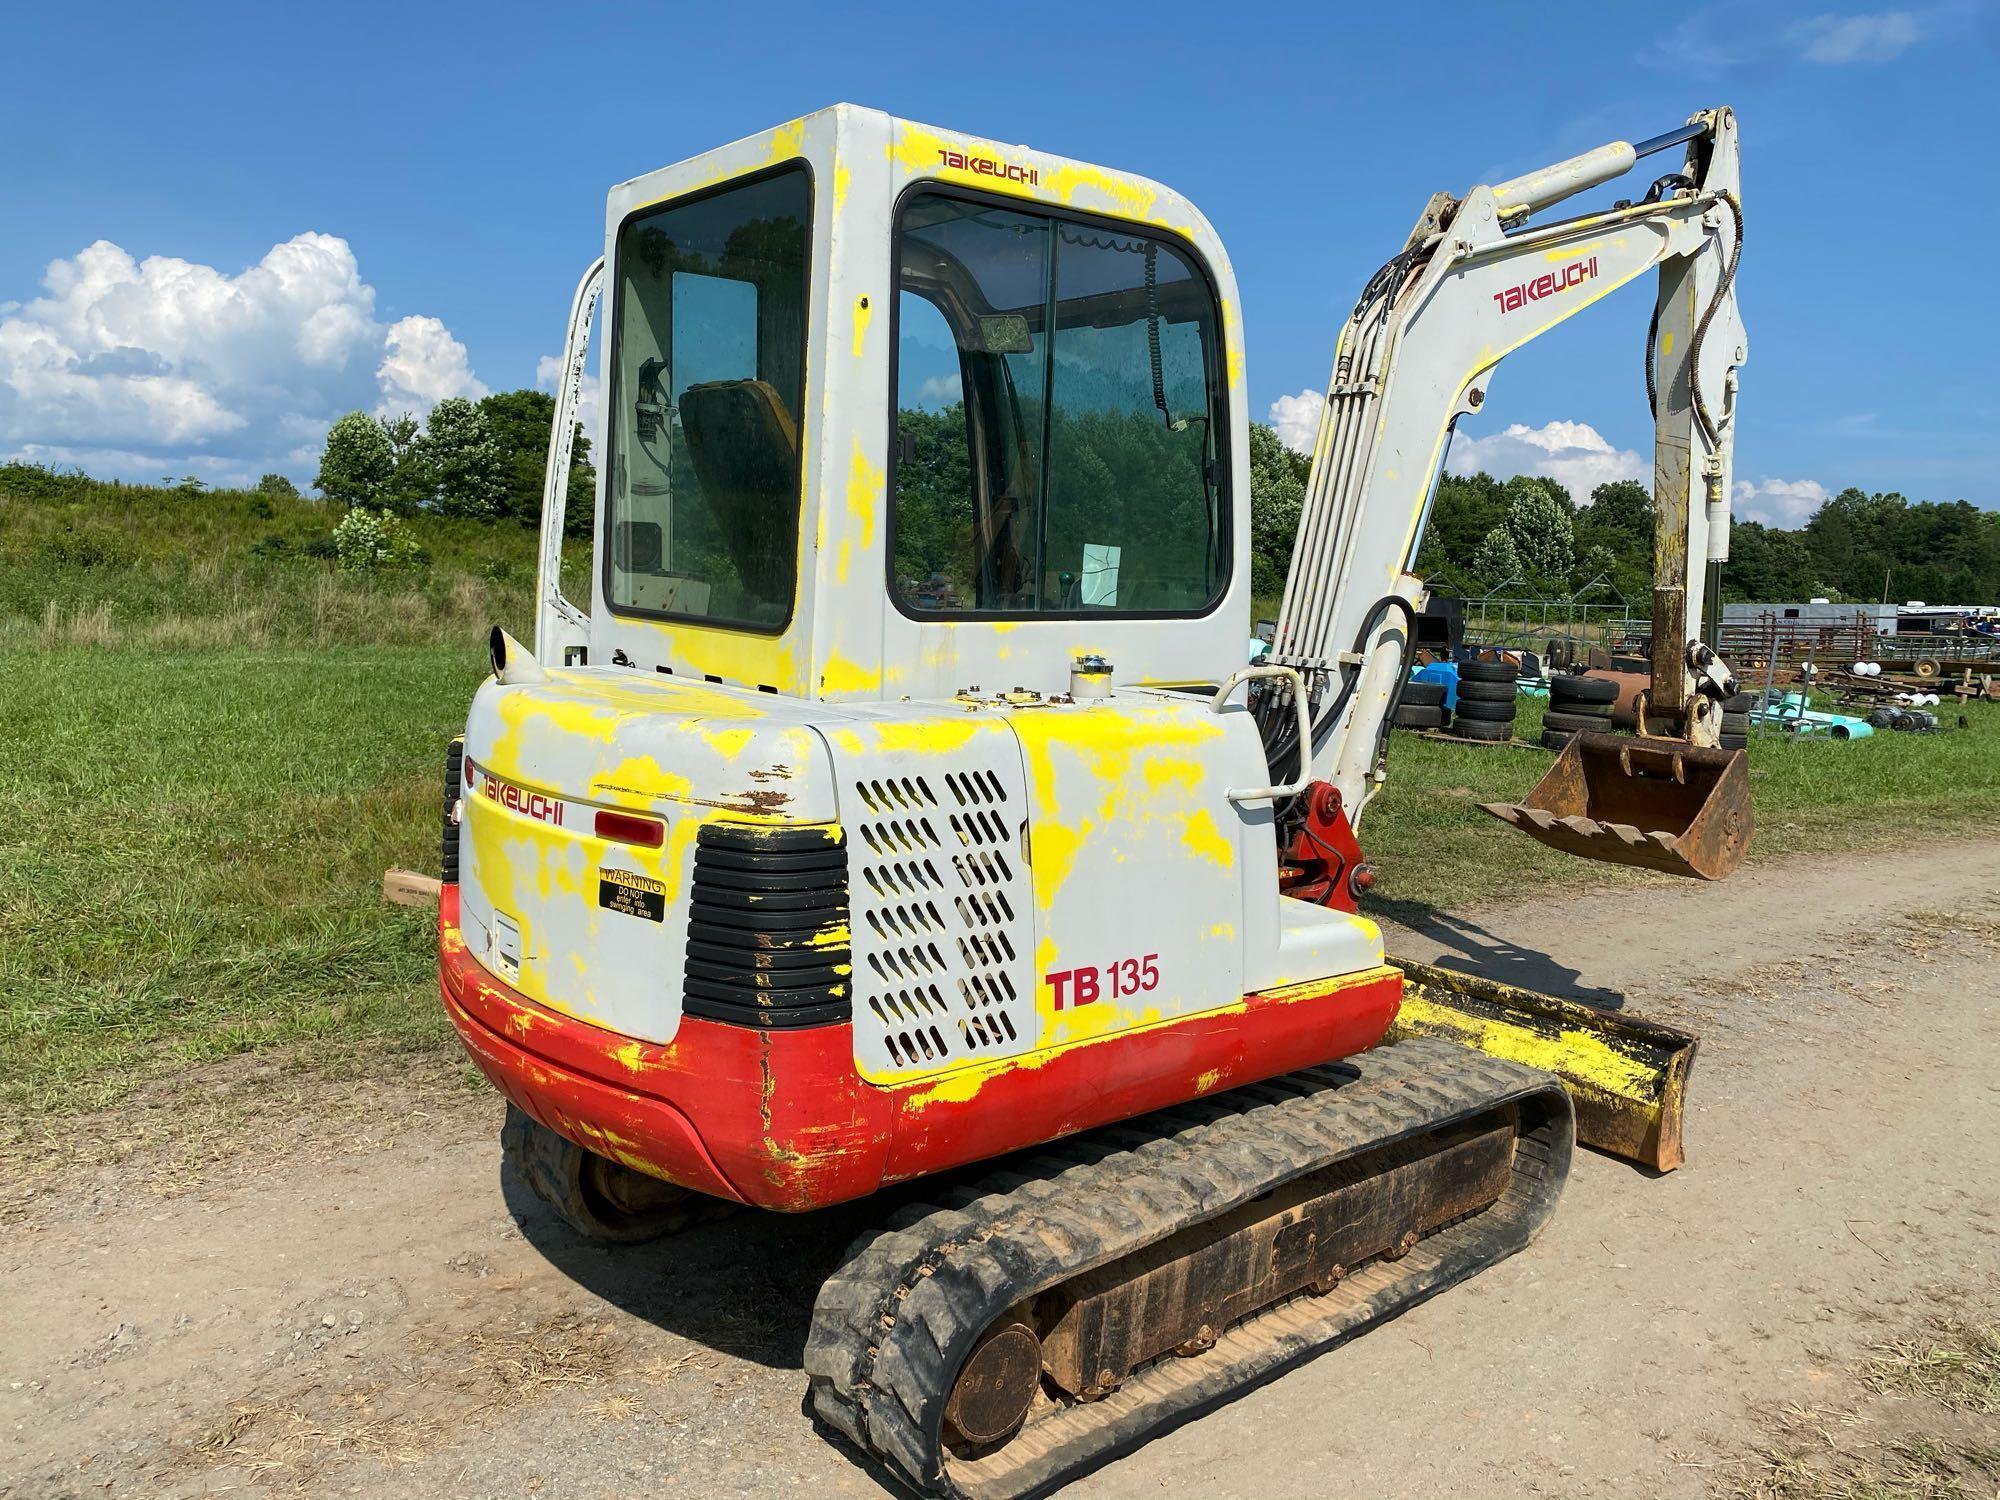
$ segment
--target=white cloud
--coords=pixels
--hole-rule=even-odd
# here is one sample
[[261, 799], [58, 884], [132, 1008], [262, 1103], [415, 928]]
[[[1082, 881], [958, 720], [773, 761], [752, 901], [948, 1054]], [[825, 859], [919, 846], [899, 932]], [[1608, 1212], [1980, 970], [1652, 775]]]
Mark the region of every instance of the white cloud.
[[439, 401], [455, 396], [476, 399], [487, 394], [487, 387], [471, 374], [466, 349], [437, 317], [409, 316], [390, 326], [383, 337], [387, 353], [376, 371], [382, 394], [377, 409], [381, 415], [395, 416], [407, 411], [421, 416]]
[[1767, 478], [1756, 482], [1739, 480], [1734, 484], [1732, 510], [1737, 517], [1787, 529], [1796, 529], [1830, 497], [1824, 485], [1809, 479], [1791, 481]]
[[1522, 474], [1550, 477], [1563, 484], [1577, 502], [1586, 504], [1595, 486], [1615, 480], [1649, 480], [1651, 464], [1634, 451], [1618, 449], [1586, 422], [1552, 421], [1538, 428], [1513, 423], [1501, 432], [1478, 438], [1454, 440], [1447, 465], [1454, 474], [1466, 475], [1483, 471], [1503, 479]]
[[483, 394], [462, 346], [436, 318], [410, 316], [386, 327], [375, 318], [375, 290], [362, 280], [352, 248], [338, 236], [307, 232], [271, 248], [258, 262], [235, 274], [164, 255], [139, 260], [117, 245], [101, 240], [45, 269], [43, 296], [24, 302], [0, 302], [0, 455], [75, 464], [101, 476], [147, 479], [190, 471], [228, 484], [274, 469], [309, 479], [324, 431], [336, 415], [355, 408], [425, 413], [442, 396]]
[[1685, 16], [1641, 55], [1654, 66], [1700, 77], [1715, 77], [1737, 68], [1779, 66], [1796, 61], [1830, 66], [1889, 62], [1923, 39], [1963, 29], [1973, 9], [1959, 0], [1912, 10], [1895, 9], [1851, 14], [1824, 13], [1793, 22], [1774, 0], [1720, 0]]
[[[584, 437], [592, 443], [594, 453], [601, 456], [604, 446], [604, 412], [600, 378], [586, 369], [580, 385], [577, 418], [582, 424]], [[557, 389], [562, 367], [561, 356], [545, 355], [538, 360], [536, 370], [536, 387], [553, 393]]]
[[1843, 16], [1824, 14], [1798, 23], [1788, 34], [1805, 61], [1834, 66], [1856, 63], [1879, 63], [1891, 61], [1922, 38], [1922, 30], [1915, 16], [1904, 10]]
[[1269, 408], [1267, 419], [1283, 443], [1295, 452], [1311, 455], [1316, 439], [1325, 399], [1319, 391], [1308, 389], [1293, 395], [1280, 396]]

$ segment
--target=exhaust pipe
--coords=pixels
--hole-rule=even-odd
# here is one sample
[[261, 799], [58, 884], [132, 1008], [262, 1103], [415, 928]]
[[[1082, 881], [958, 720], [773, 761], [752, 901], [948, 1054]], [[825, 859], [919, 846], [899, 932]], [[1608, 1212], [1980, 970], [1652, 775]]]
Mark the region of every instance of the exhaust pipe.
[[493, 675], [503, 685], [546, 682], [547, 675], [528, 648], [496, 624], [489, 634], [489, 654]]

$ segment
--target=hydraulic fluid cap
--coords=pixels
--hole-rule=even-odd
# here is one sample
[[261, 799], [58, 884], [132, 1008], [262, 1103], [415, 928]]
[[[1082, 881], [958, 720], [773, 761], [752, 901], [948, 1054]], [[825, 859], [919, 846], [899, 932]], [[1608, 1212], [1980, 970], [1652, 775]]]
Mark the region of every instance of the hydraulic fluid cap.
[[1113, 666], [1100, 655], [1092, 653], [1078, 657], [1073, 661], [1070, 688], [1072, 698], [1080, 701], [1105, 699], [1112, 696]]

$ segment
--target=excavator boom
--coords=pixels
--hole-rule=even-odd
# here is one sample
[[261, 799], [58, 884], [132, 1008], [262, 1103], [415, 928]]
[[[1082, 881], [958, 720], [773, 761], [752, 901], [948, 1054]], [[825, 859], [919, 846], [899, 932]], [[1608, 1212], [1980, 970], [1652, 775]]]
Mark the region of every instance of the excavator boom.
[[[1295, 673], [1313, 707], [1311, 745], [1298, 747], [1281, 686], [1265, 686], [1260, 703], [1281, 782], [1290, 771], [1335, 786], [1354, 823], [1381, 782], [1384, 725], [1410, 662], [1411, 622], [1424, 588], [1412, 569], [1455, 422], [1485, 405], [1493, 373], [1506, 355], [1650, 272], [1657, 272], [1656, 304], [1646, 352], [1647, 387], [1655, 420], [1656, 531], [1652, 685], [1647, 709], [1679, 752], [1667, 758], [1600, 736], [1582, 736], [1524, 804], [1487, 809], [1553, 847], [1589, 858], [1714, 879], [1729, 873], [1745, 854], [1751, 830], [1746, 775], [1716, 748], [1721, 703], [1736, 687], [1699, 634], [1704, 604], [1727, 548], [1736, 373], [1748, 350], [1733, 290], [1743, 231], [1735, 117], [1725, 107], [1637, 145], [1618, 142], [1461, 198], [1434, 194], [1401, 250], [1370, 280], [1339, 340], [1270, 662]], [[1541, 224], [1535, 217], [1573, 194], [1620, 176], [1642, 158], [1678, 147], [1686, 151], [1682, 170], [1661, 176], [1639, 202]]]

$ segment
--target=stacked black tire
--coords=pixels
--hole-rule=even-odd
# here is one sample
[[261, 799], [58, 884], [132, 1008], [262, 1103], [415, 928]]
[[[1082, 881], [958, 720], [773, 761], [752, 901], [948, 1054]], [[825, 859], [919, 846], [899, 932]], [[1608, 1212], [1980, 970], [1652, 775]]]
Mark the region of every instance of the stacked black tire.
[[1554, 675], [1549, 680], [1549, 705], [1544, 717], [1541, 742], [1545, 748], [1561, 751], [1577, 733], [1609, 733], [1613, 731], [1612, 715], [1619, 689], [1613, 680], [1577, 675]]
[[1723, 711], [1719, 732], [1719, 747], [1726, 750], [1747, 749], [1750, 722], [1748, 714], [1756, 699], [1752, 693], [1740, 693], [1722, 702]]
[[1466, 739], [1502, 742], [1511, 740], [1517, 709], [1518, 668], [1512, 663], [1479, 660], [1459, 662], [1456, 706], [1453, 733]]
[[1392, 717], [1392, 724], [1398, 727], [1417, 729], [1448, 727], [1450, 715], [1445, 702], [1446, 690], [1443, 683], [1410, 680], [1405, 682], [1396, 708]]

